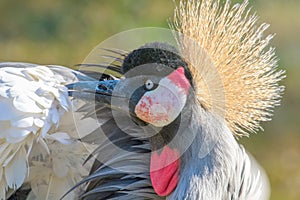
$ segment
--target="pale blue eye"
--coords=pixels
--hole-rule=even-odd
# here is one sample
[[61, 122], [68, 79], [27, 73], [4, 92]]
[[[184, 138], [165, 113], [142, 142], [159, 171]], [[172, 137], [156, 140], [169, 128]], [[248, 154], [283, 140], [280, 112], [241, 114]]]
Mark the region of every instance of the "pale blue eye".
[[153, 81], [149, 79], [145, 81], [145, 87], [148, 91], [149, 90], [153, 89], [154, 85]]

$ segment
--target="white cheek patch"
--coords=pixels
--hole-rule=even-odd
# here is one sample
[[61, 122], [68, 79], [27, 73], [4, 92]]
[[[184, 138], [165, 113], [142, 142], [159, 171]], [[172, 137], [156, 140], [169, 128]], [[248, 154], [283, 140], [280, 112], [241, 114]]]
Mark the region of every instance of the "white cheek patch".
[[159, 86], [155, 90], [147, 92], [144, 94], [138, 103], [135, 108], [135, 113], [140, 119], [157, 127], [162, 127], [167, 125], [174, 121], [178, 117], [184, 106], [186, 102], [187, 98], [187, 92], [182, 88], [176, 85], [167, 77], [162, 79], [159, 83]]

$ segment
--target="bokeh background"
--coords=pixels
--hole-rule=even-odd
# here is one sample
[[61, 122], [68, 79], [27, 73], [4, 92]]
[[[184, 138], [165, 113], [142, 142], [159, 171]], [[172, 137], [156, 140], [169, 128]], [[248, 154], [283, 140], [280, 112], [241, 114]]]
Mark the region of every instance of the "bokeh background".
[[[41, 0], [0, 0], [0, 61], [18, 61], [45, 64], [57, 64], [71, 67], [75, 64], [81, 63], [87, 54], [99, 43], [112, 35], [128, 29], [140, 27], [161, 27], [168, 28], [167, 20], [173, 17], [174, 2], [170, 0], [117, 0], [113, 1], [103, 0], [94, 1], [82, 0]], [[250, 7], [259, 14], [261, 22], [266, 22], [272, 24], [267, 33], [277, 33], [271, 45], [276, 47], [280, 67], [287, 70], [287, 78], [282, 82], [286, 87], [281, 107], [276, 109], [273, 121], [262, 124], [265, 130], [248, 138], [244, 138], [240, 140], [265, 169], [270, 178], [272, 193], [271, 200], [300, 200], [300, 76], [300, 0], [250, 0]]]

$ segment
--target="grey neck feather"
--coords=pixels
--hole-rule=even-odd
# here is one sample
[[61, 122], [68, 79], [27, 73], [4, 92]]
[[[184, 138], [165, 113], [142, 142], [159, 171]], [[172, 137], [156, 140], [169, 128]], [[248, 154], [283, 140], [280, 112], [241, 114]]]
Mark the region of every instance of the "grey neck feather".
[[188, 128], [181, 129], [184, 131], [181, 135], [186, 136], [186, 140], [180, 141], [188, 141], [191, 134], [195, 133], [194, 138], [188, 149], [183, 154], [181, 158], [181, 165], [179, 182], [177, 187], [173, 193], [166, 198], [169, 199], [212, 199], [216, 200], [227, 199], [263, 199], [262, 194], [263, 187], [259, 169], [249, 158], [243, 148], [237, 142], [223, 119], [205, 110], [197, 104], [191, 104], [194, 106], [190, 123]]

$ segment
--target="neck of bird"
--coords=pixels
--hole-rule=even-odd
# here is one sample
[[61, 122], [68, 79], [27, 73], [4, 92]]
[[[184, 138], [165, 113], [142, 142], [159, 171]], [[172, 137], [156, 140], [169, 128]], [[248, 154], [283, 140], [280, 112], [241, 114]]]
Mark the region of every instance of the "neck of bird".
[[[221, 179], [226, 179], [229, 174], [223, 174], [225, 168], [232, 168], [232, 163], [234, 163], [235, 156], [238, 149], [238, 144], [222, 118], [207, 111], [197, 103], [189, 103], [182, 111], [181, 116], [169, 126], [162, 130], [160, 136], [165, 137], [171, 148], [176, 148], [180, 153], [180, 172], [178, 186], [170, 196], [170, 199], [183, 199], [187, 197], [191, 198], [200, 197], [199, 194], [191, 194], [197, 191], [200, 193], [199, 188], [190, 188], [193, 187], [197, 187], [197, 184], [203, 184], [207, 187], [215, 187], [217, 181], [222, 181]], [[174, 133], [175, 130], [175, 134], [171, 135], [168, 133]], [[218, 180], [214, 177], [218, 177]]]
[[162, 148], [167, 145], [178, 150], [182, 156], [181, 159], [184, 162], [189, 163], [190, 160], [200, 159], [205, 161], [207, 157], [211, 157], [216, 154], [220, 155], [229, 153], [239, 147], [232, 133], [227, 126], [225, 120], [221, 117], [205, 109], [200, 105], [193, 98], [189, 98], [188, 102], [177, 119], [169, 125], [165, 127], [157, 134], [150, 139], [151, 150], [155, 151]]
[[[193, 140], [189, 142], [189, 146], [187, 150], [183, 153], [182, 160], [183, 164], [188, 165], [192, 161], [198, 161], [206, 165], [211, 167], [216, 164], [225, 157], [229, 157], [232, 155], [232, 151], [234, 151], [238, 148], [238, 144], [235, 139], [232, 133], [227, 126], [225, 120], [221, 117], [211, 112], [206, 110], [202, 107], [195, 103], [189, 114], [191, 116], [188, 123], [187, 127], [183, 129], [183, 133], [180, 134], [186, 136], [192, 136]], [[192, 140], [190, 139], [184, 139], [187, 140]]]

